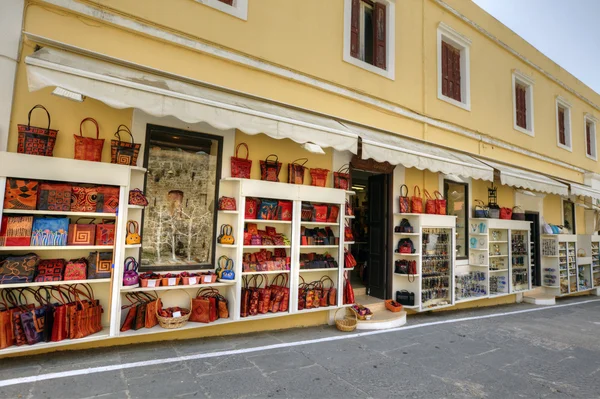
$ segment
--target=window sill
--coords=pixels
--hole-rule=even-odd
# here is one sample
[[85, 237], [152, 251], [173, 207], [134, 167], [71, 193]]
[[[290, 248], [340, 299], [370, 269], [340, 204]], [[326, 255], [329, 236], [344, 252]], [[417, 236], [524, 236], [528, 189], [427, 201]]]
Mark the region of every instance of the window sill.
[[468, 104], [461, 102], [455, 100], [440, 93], [438, 93], [438, 99], [446, 102], [450, 104], [470, 112], [471, 111], [470, 106], [470, 104]]
[[529, 136], [534, 137], [535, 137], [534, 131], [532, 130], [525, 129], [515, 124], [513, 127], [516, 130]]
[[595, 161], [599, 160], [597, 158], [597, 156], [593, 156], [586, 153], [586, 157], [594, 161]]
[[208, 6], [235, 17], [243, 20], [247, 22], [248, 16], [248, 5], [247, 0], [237, 0], [236, 5], [232, 6], [221, 2], [218, 0], [194, 0], [197, 2]]
[[395, 75], [393, 70], [385, 70], [377, 67], [354, 57], [345, 54], [343, 58], [344, 61], [353, 65], [360, 68], [379, 75], [393, 81], [395, 80]]
[[558, 143], [557, 142], [557, 146], [562, 149], [567, 151], [572, 152], [572, 147], [568, 146]]

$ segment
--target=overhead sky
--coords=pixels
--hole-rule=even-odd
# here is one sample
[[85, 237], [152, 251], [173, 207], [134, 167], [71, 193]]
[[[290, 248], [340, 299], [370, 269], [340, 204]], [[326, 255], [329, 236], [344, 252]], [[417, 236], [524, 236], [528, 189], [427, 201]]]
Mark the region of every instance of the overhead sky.
[[600, 24], [598, 20], [600, 16], [600, 0], [472, 0], [478, 5], [559, 65], [598, 93], [600, 93]]

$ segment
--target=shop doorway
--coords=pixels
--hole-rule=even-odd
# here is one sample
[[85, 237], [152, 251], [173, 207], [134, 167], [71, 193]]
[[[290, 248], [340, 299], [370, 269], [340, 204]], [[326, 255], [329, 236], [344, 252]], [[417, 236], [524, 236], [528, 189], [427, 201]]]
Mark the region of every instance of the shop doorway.
[[541, 286], [542, 283], [541, 278], [541, 268], [540, 237], [540, 216], [539, 212], [527, 211], [525, 213], [525, 220], [531, 222], [530, 237], [530, 249], [531, 257], [530, 261], [532, 286]]
[[359, 264], [351, 274], [353, 286], [358, 288], [365, 287], [367, 295], [382, 299], [387, 299], [390, 274], [390, 262], [388, 258], [390, 253], [389, 232], [391, 228], [390, 189], [392, 174], [386, 173], [378, 173], [354, 169], [352, 169], [352, 187], [356, 194], [352, 199], [352, 204], [356, 216], [352, 225], [355, 238], [355, 244], [351, 246], [351, 250]]

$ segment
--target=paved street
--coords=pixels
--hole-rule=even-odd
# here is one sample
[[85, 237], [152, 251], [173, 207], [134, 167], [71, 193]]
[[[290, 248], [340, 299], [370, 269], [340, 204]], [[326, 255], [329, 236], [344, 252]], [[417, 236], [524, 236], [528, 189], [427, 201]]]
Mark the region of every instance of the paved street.
[[[410, 329], [338, 340], [148, 366], [123, 369], [0, 387], [0, 398], [164, 398], [168, 397], [221, 398], [263, 397], [330, 398], [402, 397], [409, 398], [600, 398], [600, 300], [576, 305], [518, 314], [509, 313], [531, 309], [543, 309], [532, 305], [520, 304], [484, 309], [421, 315], [409, 318]], [[0, 360], [0, 380], [4, 380], [73, 370], [206, 353], [244, 349], [336, 336], [347, 336], [329, 327], [322, 327], [187, 341], [169, 342], [5, 360]], [[598, 299], [594, 297], [581, 297], [559, 301], [558, 306]], [[491, 315], [499, 316], [453, 322], [456, 319]]]

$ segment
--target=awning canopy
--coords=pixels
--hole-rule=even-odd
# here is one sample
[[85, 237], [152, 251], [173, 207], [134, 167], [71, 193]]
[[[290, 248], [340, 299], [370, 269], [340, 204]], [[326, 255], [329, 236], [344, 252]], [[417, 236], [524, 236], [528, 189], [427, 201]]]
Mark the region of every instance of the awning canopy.
[[493, 181], [493, 169], [487, 165], [472, 157], [464, 154], [407, 138], [364, 127], [359, 125], [344, 123], [345, 126], [362, 138], [362, 158], [367, 159], [371, 158], [380, 162], [388, 162], [394, 165], [401, 164], [408, 168], [426, 169], [434, 172], [438, 172], [470, 178]]
[[56, 49], [44, 48], [25, 58], [30, 91], [57, 86], [99, 100], [114, 108], [137, 108], [149, 114], [160, 117], [170, 115], [188, 123], [205, 122], [219, 129], [230, 129], [235, 128], [252, 135], [262, 133], [277, 139], [287, 138], [299, 143], [313, 142], [323, 147], [331, 147], [341, 151], [347, 150], [356, 153], [358, 136], [333, 119], [305, 111], [230, 92], [179, 77], [158, 75], [146, 68], [119, 60], [115, 63]]
[[544, 175], [528, 171], [518, 168], [502, 164], [487, 160], [480, 160], [483, 162], [494, 168], [500, 175], [500, 182], [504, 185], [547, 193], [568, 196], [568, 186]]
[[568, 185], [569, 186], [571, 195], [588, 197], [595, 201], [600, 201], [600, 191], [597, 190], [589, 186], [561, 179], [556, 179], [559, 181]]

